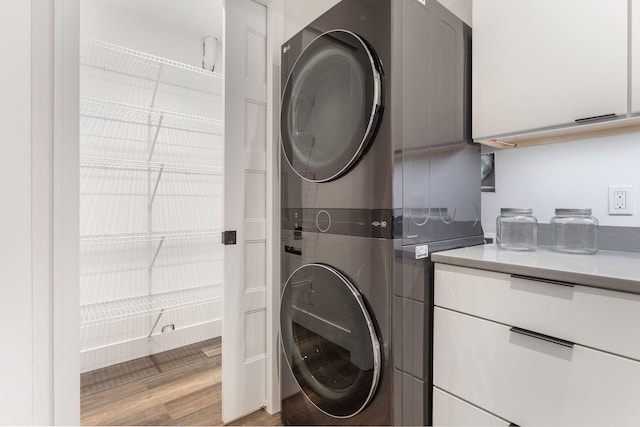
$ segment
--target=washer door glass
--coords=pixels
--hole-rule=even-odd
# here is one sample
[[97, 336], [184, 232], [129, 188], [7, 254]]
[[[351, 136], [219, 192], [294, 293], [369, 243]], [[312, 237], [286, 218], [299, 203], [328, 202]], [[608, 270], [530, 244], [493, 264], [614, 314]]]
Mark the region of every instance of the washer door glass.
[[283, 95], [281, 117], [281, 136], [284, 153], [290, 165], [302, 178], [315, 182], [325, 182], [339, 177], [358, 161], [375, 133], [381, 114], [381, 87], [380, 66], [374, 51], [358, 36], [345, 30], [333, 30], [323, 34], [310, 43], [297, 60], [288, 78]]
[[338, 270], [324, 264], [309, 264], [301, 267], [292, 274], [286, 282], [282, 297], [281, 310], [281, 334], [286, 359], [303, 393], [320, 411], [337, 418], [347, 418], [355, 415], [364, 409], [373, 397], [380, 378], [381, 355], [379, 343], [372, 320], [361, 295], [355, 286]]

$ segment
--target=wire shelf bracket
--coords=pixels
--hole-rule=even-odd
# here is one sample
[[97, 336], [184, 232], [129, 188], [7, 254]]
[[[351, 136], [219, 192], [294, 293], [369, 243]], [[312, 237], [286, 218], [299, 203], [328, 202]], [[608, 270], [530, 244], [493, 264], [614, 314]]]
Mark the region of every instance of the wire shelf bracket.
[[165, 64], [164, 63], [160, 63], [158, 70], [157, 77], [155, 81], [155, 83], [152, 97], [150, 105], [150, 108], [153, 108], [155, 104], [155, 101], [158, 90], [160, 83]]
[[164, 169], [164, 165], [161, 165], [155, 183], [153, 191], [150, 198], [149, 205], [149, 209], [151, 210], [159, 185]]
[[162, 123], [164, 119], [164, 114], [161, 114], [156, 128], [149, 154], [148, 161], [150, 162], [152, 159], [160, 131], [162, 127]]
[[164, 243], [166, 237], [164, 235], [159, 242], [158, 246], [152, 259], [149, 268], [149, 272], [151, 272], [159, 254], [162, 247]]
[[147, 337], [148, 338], [150, 338], [153, 334], [153, 333], [157, 326], [165, 310], [163, 309], [161, 309]]

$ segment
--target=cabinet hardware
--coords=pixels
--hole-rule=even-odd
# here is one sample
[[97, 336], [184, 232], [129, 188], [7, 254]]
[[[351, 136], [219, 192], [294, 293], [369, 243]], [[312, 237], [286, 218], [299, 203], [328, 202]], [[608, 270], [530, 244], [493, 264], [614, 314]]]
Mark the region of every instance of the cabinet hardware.
[[546, 341], [555, 344], [566, 347], [573, 348], [574, 344], [572, 342], [553, 337], [535, 332], [516, 327], [511, 327], [509, 331], [516, 333], [534, 338]]
[[500, 148], [516, 148], [518, 144], [514, 143], [510, 143], [505, 141], [495, 139], [488, 141], [494, 144], [488, 144]]
[[608, 120], [613, 119], [617, 117], [617, 115], [613, 113], [609, 113], [611, 114], [607, 114], [590, 117], [576, 119], [575, 122], [580, 124], [585, 123], [589, 123], [599, 121]]
[[516, 274], [511, 274], [511, 278], [519, 279], [528, 280], [546, 283], [553, 284], [561, 286], [570, 287], [574, 287], [573, 283], [555, 280], [549, 279], [540, 278], [531, 276]]

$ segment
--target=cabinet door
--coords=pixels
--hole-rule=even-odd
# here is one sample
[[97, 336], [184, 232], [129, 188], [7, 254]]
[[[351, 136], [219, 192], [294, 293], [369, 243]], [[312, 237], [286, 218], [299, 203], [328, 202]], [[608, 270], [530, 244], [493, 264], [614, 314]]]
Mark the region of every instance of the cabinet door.
[[640, 114], [640, 0], [630, 0], [631, 6], [631, 18], [630, 22], [631, 44], [631, 110], [631, 114]]
[[567, 346], [550, 341], [548, 337], [537, 338], [512, 331], [509, 326], [436, 307], [434, 313], [434, 385], [483, 409], [519, 425], [614, 426], [636, 426], [640, 417], [640, 362], [577, 345]]
[[558, 126], [575, 124], [575, 120], [609, 114], [627, 115], [627, 0], [474, 0], [473, 7], [473, 135], [477, 139]]
[[509, 426], [508, 422], [499, 418], [480, 409], [439, 389], [434, 387], [433, 392], [433, 426]]

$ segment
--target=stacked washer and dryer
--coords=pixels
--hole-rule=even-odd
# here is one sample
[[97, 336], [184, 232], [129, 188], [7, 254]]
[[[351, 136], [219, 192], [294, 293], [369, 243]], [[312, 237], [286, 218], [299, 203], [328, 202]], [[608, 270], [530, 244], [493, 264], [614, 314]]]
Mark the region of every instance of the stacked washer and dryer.
[[281, 123], [282, 161], [281, 191], [282, 223], [282, 291], [281, 310], [283, 422], [287, 424], [320, 425], [427, 425], [431, 423], [433, 290], [433, 266], [429, 255], [436, 251], [484, 243], [480, 220], [480, 149], [470, 141], [470, 28], [434, 0], [343, 0], [282, 45], [282, 100]]

